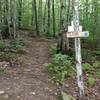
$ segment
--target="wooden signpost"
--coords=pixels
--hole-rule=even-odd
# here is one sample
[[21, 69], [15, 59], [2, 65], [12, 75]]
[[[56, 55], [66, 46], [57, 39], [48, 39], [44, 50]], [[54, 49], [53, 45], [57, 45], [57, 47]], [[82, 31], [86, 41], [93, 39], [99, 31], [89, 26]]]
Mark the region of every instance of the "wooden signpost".
[[66, 34], [68, 38], [75, 38], [75, 48], [76, 58], [76, 62], [77, 76], [78, 87], [80, 92], [80, 100], [84, 100], [84, 89], [83, 80], [82, 69], [82, 65], [81, 50], [81, 45], [80, 38], [83, 37], [88, 37], [89, 36], [89, 32], [88, 31], [82, 32], [82, 26], [79, 26], [79, 8], [78, 10], [79, 4], [79, 0], [72, 0], [72, 4], [73, 8], [72, 6], [73, 10], [73, 20], [72, 25], [68, 27], [68, 31], [70, 32], [66, 33]]
[[79, 32], [79, 34], [75, 34], [75, 32], [71, 32], [67, 33], [67, 38], [75, 38], [88, 37], [89, 36], [89, 32], [87, 31], [83, 31], [85, 32]]
[[66, 34], [68, 39], [69, 38], [75, 38], [88, 37], [89, 36], [89, 32], [87, 31], [83, 31], [82, 33], [82, 26], [79, 26], [79, 31], [77, 35], [74, 31], [74, 22], [72, 20], [71, 26], [68, 26], [68, 32]]

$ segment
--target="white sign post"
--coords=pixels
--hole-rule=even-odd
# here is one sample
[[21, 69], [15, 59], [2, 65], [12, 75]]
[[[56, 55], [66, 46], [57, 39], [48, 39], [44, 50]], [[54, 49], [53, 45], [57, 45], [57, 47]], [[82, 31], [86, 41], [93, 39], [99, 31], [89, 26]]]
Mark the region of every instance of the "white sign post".
[[[82, 68], [82, 64], [81, 51], [81, 44], [80, 39], [81, 38], [77, 37], [75, 39], [75, 47], [76, 59], [76, 63], [77, 75], [77, 79], [78, 85], [80, 92], [80, 100], [84, 100], [84, 90], [83, 81]], [[73, 16], [74, 26], [74, 30], [75, 34], [77, 34], [78, 36], [79, 32], [79, 8], [78, 10], [79, 6], [79, 0], [72, 0], [73, 12]]]
[[80, 100], [84, 100], [84, 89], [83, 80], [82, 69], [82, 65], [81, 50], [81, 46], [80, 37], [88, 37], [89, 36], [89, 32], [88, 31], [82, 32], [82, 26], [79, 26], [79, 10], [78, 12], [79, 8], [78, 10], [79, 4], [79, 0], [72, 0], [73, 12], [73, 20], [72, 25], [68, 27], [68, 33], [66, 34], [67, 36], [67, 38], [75, 38], [75, 48], [76, 58], [76, 62], [77, 76], [78, 87], [80, 91]]

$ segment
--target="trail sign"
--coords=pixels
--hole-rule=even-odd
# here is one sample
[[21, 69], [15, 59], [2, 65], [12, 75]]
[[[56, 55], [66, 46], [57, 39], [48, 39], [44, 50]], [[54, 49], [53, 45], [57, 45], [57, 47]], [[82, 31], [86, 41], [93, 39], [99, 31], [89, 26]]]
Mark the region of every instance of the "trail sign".
[[[82, 65], [81, 50], [81, 44], [80, 37], [88, 36], [90, 34], [87, 32], [82, 32], [82, 27], [80, 30], [79, 21], [79, 0], [72, 0], [72, 6], [73, 10], [72, 8], [73, 12], [73, 26], [72, 24], [73, 28], [73, 35], [70, 31], [69, 34], [72, 34], [68, 36], [70, 37], [74, 37], [75, 39], [75, 48], [76, 62], [77, 76], [77, 80], [79, 91], [80, 96], [79, 100], [84, 100], [84, 89], [83, 78], [82, 69]], [[66, 34], [67, 36], [69, 35], [67, 34]]]
[[[74, 32], [74, 22], [72, 20], [71, 25], [72, 26], [68, 26], [68, 32]], [[82, 30], [82, 26], [79, 26], [79, 30], [81, 33]]]
[[88, 37], [89, 36], [89, 32], [87, 31], [83, 31], [82, 33], [82, 26], [79, 26], [79, 30], [78, 34], [74, 32], [74, 22], [72, 20], [71, 25], [72, 26], [68, 26], [68, 32], [66, 34], [68, 39], [69, 38], [75, 38]]
[[89, 32], [87, 31], [83, 31], [85, 32], [80, 32], [77, 34], [74, 33], [76, 32], [68, 32], [67, 34], [67, 38], [75, 38], [88, 37], [89, 36]]

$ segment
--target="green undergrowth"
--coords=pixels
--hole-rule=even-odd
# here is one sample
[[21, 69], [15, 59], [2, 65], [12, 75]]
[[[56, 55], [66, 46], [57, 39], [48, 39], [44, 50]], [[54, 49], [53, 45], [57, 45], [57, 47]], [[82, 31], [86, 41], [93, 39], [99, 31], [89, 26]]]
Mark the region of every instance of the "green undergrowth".
[[7, 63], [12, 63], [14, 61], [19, 57], [17, 56], [21, 56], [19, 54], [21, 53], [22, 47], [21, 41], [12, 41], [11, 44], [8, 45], [6, 42], [1, 42], [0, 40], [0, 72], [1, 76], [3, 73], [4, 75], [6, 70], [5, 67], [7, 65], [4, 65], [6, 64], [2, 65], [3, 61], [5, 63], [9, 62]]
[[95, 61], [95, 62], [91, 64], [87, 63], [84, 63], [83, 66], [83, 72], [84, 72], [86, 76], [84, 77], [86, 77], [87, 85], [90, 85], [88, 86], [93, 87], [95, 85], [96, 81], [96, 79], [95, 81], [96, 77], [100, 78], [100, 62], [99, 61]]
[[8, 52], [0, 52], [0, 61], [7, 61], [7, 62], [11, 61], [17, 57], [18, 56], [14, 53]]
[[96, 82], [96, 78], [100, 78], [100, 50], [95, 49], [97, 50], [93, 49], [95, 50], [83, 49], [82, 48], [82, 52], [83, 64], [83, 71], [86, 75], [86, 80], [88, 85], [92, 87], [94, 86]]
[[[57, 45], [56, 43], [52, 45], [51, 45], [49, 49], [49, 51], [52, 57], [52, 62], [50, 63], [45, 64], [44, 67], [45, 65], [45, 70], [47, 71], [50, 76], [51, 81], [57, 84], [63, 85], [65, 78], [70, 76], [71, 77], [76, 76], [76, 70], [74, 57], [70, 57], [66, 55], [60, 53], [56, 54], [57, 52]], [[98, 59], [97, 61], [98, 54], [99, 56], [99, 51], [91, 51], [91, 52], [85, 49], [84, 51], [84, 49], [82, 50], [83, 64], [82, 63], [84, 78], [86, 78], [85, 80], [87, 84], [87, 85], [91, 87], [95, 85], [96, 82], [95, 77], [98, 77], [99, 79], [100, 75], [100, 62]]]
[[5, 49], [6, 48], [6, 44], [2, 41], [0, 41], [0, 49]]
[[76, 73], [72, 70], [73, 66], [72, 61], [71, 60], [73, 59], [65, 55], [59, 54], [55, 54], [52, 59], [52, 63], [45, 64], [45, 68], [48, 73], [49, 71], [49, 74], [51, 77], [52, 82], [54, 82], [58, 84], [61, 84], [61, 86], [64, 82], [64, 80], [66, 76], [71, 76], [75, 74]]
[[60, 53], [56, 54], [57, 52], [57, 44], [56, 43], [52, 45], [51, 45], [49, 49], [49, 51], [52, 57], [52, 62], [50, 63], [45, 64], [44, 67], [45, 65], [45, 70], [49, 73], [51, 81], [57, 84], [62, 85], [63, 85], [65, 78], [65, 77], [74, 76], [75, 76], [76, 73], [75, 72], [73, 64], [73, 57], [70, 57], [66, 55]]
[[24, 44], [23, 43], [21, 40], [15, 39], [17, 40], [12, 41], [10, 45], [11, 48], [17, 51], [16, 52], [16, 53], [20, 53], [20, 51], [21, 51]]
[[0, 75], [6, 74], [6, 73], [5, 69], [1, 68], [0, 69]]

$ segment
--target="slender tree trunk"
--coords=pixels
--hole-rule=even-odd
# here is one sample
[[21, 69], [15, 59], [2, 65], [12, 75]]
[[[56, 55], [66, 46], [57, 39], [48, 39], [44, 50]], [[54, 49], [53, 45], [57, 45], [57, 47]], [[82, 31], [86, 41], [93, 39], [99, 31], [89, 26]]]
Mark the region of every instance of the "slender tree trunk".
[[54, 0], [52, 0], [52, 9], [53, 21], [53, 35], [55, 38], [55, 9], [54, 6], [55, 8], [54, 3], [55, 3]]
[[61, 6], [61, 12], [60, 17], [61, 15], [60, 22], [60, 26], [61, 24], [60, 29], [59, 37], [58, 46], [58, 51], [61, 51], [63, 53], [68, 53], [69, 49], [69, 43], [66, 32], [67, 32], [67, 27], [68, 27], [66, 23], [67, 23], [66, 18], [66, 0], [60, 0]]
[[8, 9], [8, 0], [4, 0], [4, 25], [3, 36], [6, 38], [8, 38], [10, 34], [9, 33], [9, 28], [7, 15]]
[[18, 27], [20, 28], [21, 27], [22, 15], [22, 0], [17, 1], [19, 2], [19, 6], [18, 15]]
[[13, 34], [15, 40], [17, 38], [16, 31], [16, 0], [14, 0], [14, 9], [13, 22]]
[[48, 0], [48, 28], [47, 35], [50, 35], [50, 8], [51, 4], [50, 0]]
[[14, 1], [10, 0], [10, 25], [12, 28], [13, 24], [13, 11], [12, 6], [13, 8], [13, 3], [12, 2]]
[[86, 4], [86, 8], [85, 11], [86, 9], [85, 16], [85, 29], [89, 28], [88, 27], [88, 10], [89, 4], [89, 0], [86, 0], [85, 4], [86, 2], [85, 6]]
[[37, 6], [36, 8], [37, 4], [36, 6], [36, 0], [33, 0], [34, 9], [35, 19], [36, 30], [36, 34], [39, 35], [38, 25], [37, 14]]
[[38, 13], [38, 19], [39, 29], [39, 33], [42, 33], [43, 31], [43, 22], [42, 9], [42, 0], [39, 0], [39, 4]]
[[0, 0], [0, 16], [1, 14], [0, 19], [0, 40], [3, 41], [1, 31], [2, 33], [2, 1]]
[[1, 0], [0, 1], [0, 16], [1, 14], [0, 19], [0, 26], [2, 22], [2, 4]]
[[34, 2], [32, 2], [32, 16], [31, 21], [31, 25], [34, 26]]
[[[71, 19], [70, 10], [71, 4], [71, 0], [68, 0], [68, 4], [67, 11], [67, 26], [70, 24], [71, 20], [69, 19]], [[67, 28], [68, 28], [69, 27], [67, 27]]]
[[45, 3], [44, 6], [44, 10], [43, 23], [43, 30], [45, 34], [46, 29], [45, 25], [46, 13], [47, 0], [43, 3]]

